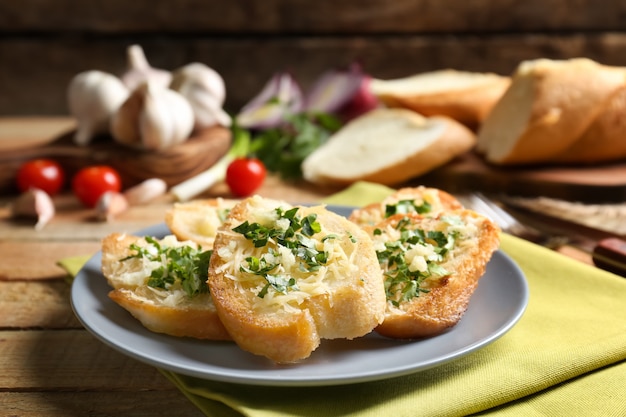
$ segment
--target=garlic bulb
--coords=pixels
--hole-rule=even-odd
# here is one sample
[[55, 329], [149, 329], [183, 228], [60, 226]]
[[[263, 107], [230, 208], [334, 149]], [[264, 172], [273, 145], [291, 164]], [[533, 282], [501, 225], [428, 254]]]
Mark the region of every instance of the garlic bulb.
[[109, 122], [111, 117], [128, 97], [129, 92], [120, 79], [113, 75], [102, 71], [91, 70], [77, 74], [71, 81], [68, 88], [67, 95], [70, 114], [77, 118], [77, 131], [74, 138], [75, 143], [79, 145], [87, 145], [93, 137], [99, 134], [108, 133]]
[[170, 87], [184, 96], [189, 102], [194, 110], [195, 122], [195, 128], [199, 130], [216, 125], [231, 126], [231, 118], [222, 108], [226, 95], [224, 79], [213, 69], [201, 63], [191, 63], [175, 71], [173, 77]]
[[148, 80], [152, 83], [165, 87], [169, 86], [172, 78], [171, 72], [166, 70], [151, 67], [141, 46], [137, 45], [130, 45], [127, 50], [128, 69], [121, 77], [122, 81], [131, 91], [134, 90], [143, 83]]
[[170, 89], [152, 83], [148, 81], [138, 87], [121, 106], [111, 120], [111, 133], [117, 142], [127, 145], [152, 150], [161, 150], [183, 142], [188, 139], [192, 131], [194, 123], [193, 111], [190, 105], [182, 95]]

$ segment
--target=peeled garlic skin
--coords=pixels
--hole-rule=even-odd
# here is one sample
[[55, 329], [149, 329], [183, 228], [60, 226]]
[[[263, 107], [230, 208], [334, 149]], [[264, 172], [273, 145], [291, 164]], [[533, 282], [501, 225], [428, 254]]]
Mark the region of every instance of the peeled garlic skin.
[[70, 114], [77, 118], [77, 130], [74, 140], [77, 145], [87, 145], [96, 134], [108, 133], [109, 120], [128, 96], [129, 92], [120, 79], [113, 75], [102, 71], [92, 70], [79, 73], [73, 77], [68, 87], [67, 96]]
[[148, 81], [137, 88], [114, 116], [111, 122], [111, 132], [115, 140], [122, 144], [148, 150], [161, 150], [183, 142], [190, 137], [194, 124], [194, 116], [191, 106], [184, 97], [172, 90], [152, 83]]

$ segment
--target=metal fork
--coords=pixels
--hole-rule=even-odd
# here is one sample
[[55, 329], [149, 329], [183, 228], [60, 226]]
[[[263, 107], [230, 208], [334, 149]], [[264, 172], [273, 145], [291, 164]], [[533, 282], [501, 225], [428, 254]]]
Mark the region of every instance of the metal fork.
[[458, 200], [467, 208], [472, 210], [489, 218], [494, 222], [505, 232], [543, 246], [554, 249], [565, 245], [568, 241], [567, 237], [551, 235], [524, 224], [510, 214], [505, 210], [496, 202], [490, 198], [479, 192], [474, 192], [469, 194], [457, 196]]

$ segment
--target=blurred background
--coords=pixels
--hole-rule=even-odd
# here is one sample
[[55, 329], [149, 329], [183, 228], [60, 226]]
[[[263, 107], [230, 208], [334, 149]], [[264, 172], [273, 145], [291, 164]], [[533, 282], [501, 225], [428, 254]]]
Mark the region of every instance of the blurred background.
[[217, 70], [224, 78], [227, 89], [226, 110], [235, 112], [253, 96], [277, 70], [289, 70], [305, 88], [326, 69], [358, 62], [366, 72], [378, 78], [395, 78], [443, 68], [510, 74], [520, 61], [542, 57], [556, 59], [584, 56], [605, 64], [626, 66], [626, 2], [615, 0], [345, 0], [341, 1], [315, 0], [179, 0], [175, 1], [131, 0], [0, 0], [0, 115], [64, 115], [68, 113], [65, 94], [70, 79], [80, 71], [96, 69], [119, 75], [126, 69], [126, 48], [133, 44], [141, 44], [152, 66], [172, 70], [190, 62], [201, 62]]

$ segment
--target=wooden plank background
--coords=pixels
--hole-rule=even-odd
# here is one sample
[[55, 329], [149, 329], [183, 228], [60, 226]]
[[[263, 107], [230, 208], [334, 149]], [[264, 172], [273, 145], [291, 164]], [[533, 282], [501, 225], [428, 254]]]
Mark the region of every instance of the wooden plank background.
[[221, 72], [227, 84], [227, 110], [235, 112], [256, 93], [276, 70], [290, 70], [305, 88], [326, 68], [360, 62], [365, 70], [376, 77], [390, 78], [443, 68], [451, 68], [509, 74], [521, 60], [543, 57], [555, 59], [585, 56], [610, 65], [626, 65], [626, 3], [618, 0], [499, 0], [345, 0], [262, 0], [184, 0], [155, 2], [146, 0], [95, 0], [87, 2], [68, 0], [0, 0], [0, 115], [67, 115], [65, 91], [71, 77], [82, 70], [97, 69], [117, 74], [124, 72], [126, 47], [135, 43], [142, 45], [154, 67], [173, 69], [193, 61], [203, 62]]

